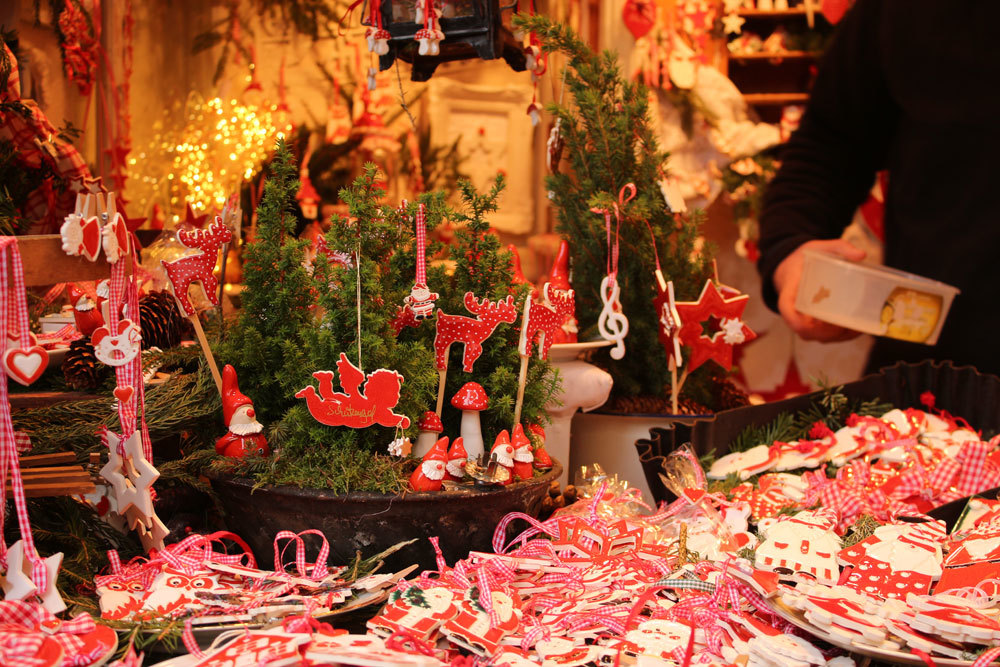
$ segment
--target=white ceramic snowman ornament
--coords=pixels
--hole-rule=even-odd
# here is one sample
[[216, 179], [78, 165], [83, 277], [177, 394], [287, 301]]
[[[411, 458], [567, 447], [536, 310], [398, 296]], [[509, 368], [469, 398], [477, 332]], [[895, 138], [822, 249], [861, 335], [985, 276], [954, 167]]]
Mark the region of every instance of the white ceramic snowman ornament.
[[800, 579], [804, 578], [827, 584], [835, 584], [839, 576], [839, 568], [835, 557], [840, 550], [840, 540], [833, 530], [837, 522], [835, 513], [825, 510], [799, 512], [793, 516], [783, 516], [776, 519], [766, 519], [759, 522], [760, 534], [764, 541], [755, 552], [755, 564], [758, 568]]

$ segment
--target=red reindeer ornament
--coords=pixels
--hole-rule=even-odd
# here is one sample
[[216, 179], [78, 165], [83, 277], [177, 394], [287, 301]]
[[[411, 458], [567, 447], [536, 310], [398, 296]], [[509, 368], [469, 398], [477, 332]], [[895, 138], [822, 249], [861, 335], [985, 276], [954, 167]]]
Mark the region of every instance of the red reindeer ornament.
[[446, 314], [441, 309], [437, 311], [437, 325], [434, 345], [437, 370], [447, 370], [448, 352], [452, 343], [459, 342], [464, 344], [463, 361], [463, 371], [472, 373], [474, 364], [483, 351], [482, 345], [485, 340], [490, 337], [501, 322], [513, 323], [517, 317], [516, 308], [512, 296], [494, 302], [487, 299], [478, 300], [472, 292], [467, 292], [464, 297], [464, 303], [467, 310], [477, 318]]
[[543, 303], [538, 303], [527, 297], [525, 303], [519, 349], [521, 357], [530, 357], [532, 352], [532, 343], [538, 343], [538, 358], [547, 359], [549, 350], [567, 317], [572, 316], [575, 308], [574, 290], [565, 290], [553, 289], [551, 283], [546, 283], [543, 287]]
[[185, 256], [169, 262], [161, 260], [178, 301], [186, 314], [190, 316], [195, 314], [195, 309], [188, 298], [188, 290], [193, 282], [200, 282], [209, 301], [214, 305], [218, 305], [218, 283], [213, 273], [221, 246], [231, 241], [232, 233], [217, 216], [215, 222], [210, 225], [208, 229], [190, 230], [182, 230], [178, 232], [178, 239], [185, 247], [200, 250], [199, 254]]

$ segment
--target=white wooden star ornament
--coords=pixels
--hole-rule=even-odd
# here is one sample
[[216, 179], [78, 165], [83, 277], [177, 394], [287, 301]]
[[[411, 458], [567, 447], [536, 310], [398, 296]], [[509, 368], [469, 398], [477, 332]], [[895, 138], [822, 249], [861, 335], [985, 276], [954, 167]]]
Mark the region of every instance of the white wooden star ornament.
[[140, 432], [136, 431], [122, 444], [126, 456], [121, 456], [119, 452], [120, 437], [108, 431], [109, 461], [101, 470], [101, 475], [113, 486], [120, 513], [132, 507], [148, 521], [155, 513], [152, 505], [151, 486], [159, 476], [159, 472], [143, 457]]
[[2, 586], [4, 594], [6, 600], [22, 600], [34, 594], [37, 590], [32, 580], [30, 566], [26, 574], [24, 564], [25, 557], [23, 540], [19, 540], [10, 546], [7, 552], [7, 569]]
[[164, 549], [164, 540], [169, 534], [169, 530], [154, 512], [151, 516], [147, 518], [142, 516], [134, 506], [125, 512], [125, 517], [131, 529], [137, 531], [140, 541], [147, 552], [154, 550], [158, 551]]
[[723, 16], [722, 23], [723, 21], [724, 32], [727, 34], [741, 34], [743, 24], [746, 22], [744, 18], [735, 13], [731, 13]]

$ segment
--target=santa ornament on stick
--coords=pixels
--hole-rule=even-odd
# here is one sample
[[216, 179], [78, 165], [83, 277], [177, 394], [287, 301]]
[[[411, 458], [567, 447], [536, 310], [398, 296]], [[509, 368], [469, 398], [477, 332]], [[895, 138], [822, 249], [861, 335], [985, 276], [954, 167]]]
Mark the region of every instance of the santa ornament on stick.
[[224, 418], [229, 431], [217, 440], [215, 447], [218, 454], [236, 458], [243, 458], [248, 455], [266, 456], [269, 452], [262, 425], [256, 418], [252, 400], [240, 392], [236, 371], [232, 365], [225, 365], [222, 375], [222, 399]]

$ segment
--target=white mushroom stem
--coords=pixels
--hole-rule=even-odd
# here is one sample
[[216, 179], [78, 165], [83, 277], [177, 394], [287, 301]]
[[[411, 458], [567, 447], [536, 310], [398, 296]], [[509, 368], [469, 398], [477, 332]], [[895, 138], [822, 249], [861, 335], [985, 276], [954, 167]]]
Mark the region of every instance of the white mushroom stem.
[[479, 410], [463, 410], [460, 428], [460, 434], [462, 438], [467, 455], [468, 460], [478, 460], [485, 451], [481, 431]]
[[421, 458], [431, 449], [438, 439], [438, 434], [433, 431], [427, 430], [419, 430], [411, 455], [417, 458]]

